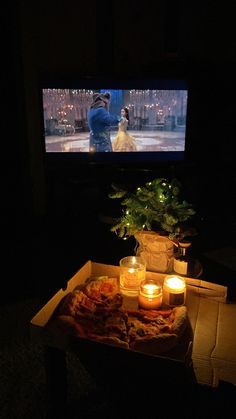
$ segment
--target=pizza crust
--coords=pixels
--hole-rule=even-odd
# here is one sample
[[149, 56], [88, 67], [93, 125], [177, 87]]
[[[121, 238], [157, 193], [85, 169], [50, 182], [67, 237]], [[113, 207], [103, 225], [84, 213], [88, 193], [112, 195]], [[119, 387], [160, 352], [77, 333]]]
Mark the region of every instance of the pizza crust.
[[68, 315], [59, 315], [54, 319], [53, 326], [54, 327], [56, 327], [64, 332], [75, 336], [84, 337], [86, 336], [84, 329], [81, 324], [78, 323], [72, 316]]
[[129, 346], [128, 342], [123, 341], [116, 337], [108, 336], [95, 336], [94, 339], [99, 342], [109, 344], [116, 346], [121, 347], [128, 349], [129, 349]]
[[174, 322], [173, 320], [172, 328], [172, 332], [179, 336], [179, 337], [182, 336], [186, 328], [187, 324], [187, 310], [186, 306], [179, 306], [181, 307], [177, 307], [173, 308]]
[[158, 355], [166, 352], [170, 350], [175, 346], [177, 345], [178, 341], [178, 336], [175, 334], [167, 334], [163, 333], [156, 336], [155, 337], [145, 338], [136, 339], [135, 341], [131, 343], [130, 348], [136, 351], [140, 351], [146, 353], [154, 355]]

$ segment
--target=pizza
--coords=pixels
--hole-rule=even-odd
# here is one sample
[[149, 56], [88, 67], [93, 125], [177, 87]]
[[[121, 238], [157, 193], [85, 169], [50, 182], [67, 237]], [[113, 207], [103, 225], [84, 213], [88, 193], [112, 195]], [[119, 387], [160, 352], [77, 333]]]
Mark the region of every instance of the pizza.
[[129, 346], [131, 349], [153, 354], [160, 354], [170, 350], [178, 343], [179, 339], [185, 331], [186, 325], [187, 310], [185, 306], [164, 310], [128, 310], [128, 328]]
[[118, 278], [114, 277], [101, 276], [99, 277], [92, 277], [88, 279], [85, 283], [77, 287], [77, 289], [82, 290], [85, 295], [89, 298], [98, 303], [106, 306], [112, 308], [117, 308], [121, 306], [123, 301], [122, 296], [120, 293], [119, 283]]
[[177, 345], [187, 326], [187, 310], [185, 306], [180, 306], [168, 309], [152, 310], [146, 310], [142, 309], [132, 310], [123, 306], [123, 298], [120, 292], [118, 278], [101, 277], [89, 278], [85, 283], [77, 287], [71, 292], [61, 301], [54, 314], [52, 320], [52, 324], [67, 334], [92, 340], [150, 354], [159, 354], [167, 352]]

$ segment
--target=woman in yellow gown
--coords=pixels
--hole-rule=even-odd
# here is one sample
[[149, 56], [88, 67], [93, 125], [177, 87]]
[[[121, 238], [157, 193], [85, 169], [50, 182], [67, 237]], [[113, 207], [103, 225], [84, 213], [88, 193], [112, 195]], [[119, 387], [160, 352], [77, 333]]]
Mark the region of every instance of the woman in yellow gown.
[[121, 110], [121, 119], [118, 125], [118, 131], [117, 135], [114, 140], [112, 146], [113, 151], [137, 151], [136, 141], [135, 140], [132, 136], [128, 134], [127, 130], [129, 121], [129, 113], [128, 108], [124, 107]]

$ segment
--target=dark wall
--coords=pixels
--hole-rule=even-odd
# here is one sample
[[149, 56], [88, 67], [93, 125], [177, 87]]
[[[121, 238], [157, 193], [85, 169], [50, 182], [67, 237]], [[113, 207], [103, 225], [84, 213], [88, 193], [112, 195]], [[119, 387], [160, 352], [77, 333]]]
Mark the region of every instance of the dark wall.
[[[159, 74], [175, 76], [182, 75], [187, 77], [190, 85], [189, 102], [189, 120], [187, 150], [188, 161], [196, 163], [199, 168], [208, 171], [209, 175], [217, 176], [222, 170], [227, 172], [233, 169], [234, 160], [235, 107], [236, 41], [233, 9], [227, 2], [227, 9], [212, 1], [201, 2], [194, 5], [168, 1], [146, 2], [144, 7], [132, 1], [127, 3], [124, 8], [118, 3], [103, 1], [78, 2], [74, 1], [42, 2], [19, 1], [5, 7], [5, 28], [6, 62], [10, 64], [5, 67], [6, 73], [5, 96], [9, 103], [10, 113], [14, 107], [15, 117], [6, 112], [12, 130], [18, 133], [12, 136], [16, 144], [10, 158], [23, 158], [23, 183], [26, 190], [24, 200], [27, 206], [31, 205], [33, 211], [44, 213], [45, 205], [45, 174], [41, 133], [38, 82], [42, 74], [76, 74], [80, 75], [107, 74], [115, 76], [155, 75]], [[18, 117], [17, 129], [11, 121]], [[11, 96], [7, 93], [10, 88]]]
[[[225, 229], [235, 231], [235, 189], [234, 149], [236, 117], [236, 41], [233, 4], [225, 7], [212, 1], [197, 2], [147, 1], [143, 4], [132, 1], [124, 3], [91, 0], [87, 2], [69, 1], [19, 1], [5, 6], [3, 15], [6, 56], [4, 95], [7, 105], [5, 111], [8, 127], [6, 163], [4, 213], [10, 224], [14, 214], [20, 228], [24, 216], [37, 217], [48, 213], [69, 219], [74, 215], [82, 219], [87, 213], [87, 221], [95, 217], [102, 210], [108, 213], [116, 210], [107, 201], [106, 196], [111, 180], [133, 183], [145, 181], [157, 175], [177, 175], [183, 182], [187, 198], [195, 204], [200, 218], [204, 221], [201, 228], [225, 235]], [[42, 142], [38, 83], [41, 75], [66, 75], [153, 76], [185, 76], [189, 82], [189, 116], [187, 144], [187, 158], [184, 165], [165, 167], [141, 167], [124, 171], [118, 171], [112, 167], [105, 170], [92, 170], [85, 168], [71, 174], [62, 171], [46, 172]]]
[[[41, 74], [84, 75], [108, 74], [114, 76], [154, 76], [158, 75], [187, 77], [190, 86], [189, 97], [189, 116], [186, 166], [177, 170], [178, 175], [185, 178], [199, 184], [198, 193], [202, 192], [202, 186], [207, 185], [213, 196], [217, 199], [218, 187], [230, 189], [230, 182], [235, 186], [234, 163], [234, 152], [236, 75], [236, 40], [233, 23], [233, 10], [227, 2], [227, 8], [223, 8], [211, 1], [199, 2], [195, 5], [169, 1], [145, 2], [145, 7], [137, 2], [129, 2], [124, 6], [104, 1], [79, 2], [74, 1], [50, 2], [41, 1], [33, 4], [29, 2], [19, 2], [19, 39], [15, 40], [20, 46], [19, 59], [22, 65], [20, 85], [23, 90], [25, 106], [24, 115], [27, 146], [24, 154], [30, 173], [30, 187], [32, 191], [32, 210], [36, 213], [44, 213], [47, 197], [41, 133], [38, 90], [38, 81]], [[59, 173], [59, 178], [63, 177], [63, 173]], [[224, 178], [228, 179], [226, 186]]]

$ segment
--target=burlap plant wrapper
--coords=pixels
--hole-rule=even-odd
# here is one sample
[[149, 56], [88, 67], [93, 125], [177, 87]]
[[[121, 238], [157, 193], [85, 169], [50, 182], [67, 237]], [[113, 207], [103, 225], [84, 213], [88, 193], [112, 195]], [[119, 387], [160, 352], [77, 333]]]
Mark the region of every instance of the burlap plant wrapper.
[[158, 233], [151, 231], [142, 231], [135, 234], [134, 236], [137, 242], [136, 251], [136, 256], [140, 256], [146, 263], [146, 269], [150, 271], [165, 273], [171, 272], [173, 268], [174, 252], [174, 244], [170, 241], [168, 237], [159, 235]]

